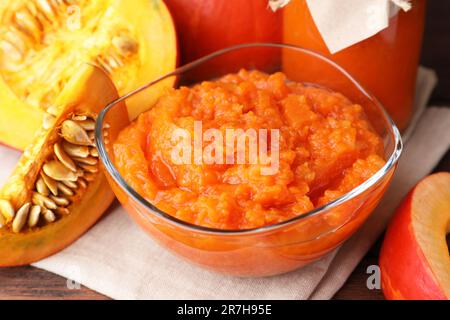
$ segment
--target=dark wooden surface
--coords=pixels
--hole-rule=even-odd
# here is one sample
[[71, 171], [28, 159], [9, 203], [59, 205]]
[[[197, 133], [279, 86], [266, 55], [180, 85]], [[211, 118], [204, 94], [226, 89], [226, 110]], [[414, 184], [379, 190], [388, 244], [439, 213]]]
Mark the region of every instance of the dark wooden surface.
[[[106, 297], [84, 287], [73, 290], [68, 289], [66, 279], [48, 272], [31, 267], [0, 268], [0, 299], [106, 299]], [[431, 103], [435, 105], [450, 105], [450, 20], [447, 16], [450, 12], [450, 1], [434, 0], [428, 0], [428, 6], [427, 21], [422, 59], [423, 64], [436, 70], [439, 77], [439, 83], [433, 95]], [[378, 264], [378, 253], [382, 240], [382, 236], [364, 258], [351, 275], [346, 283], [336, 295], [334, 299], [384, 299], [381, 290], [369, 290], [365, 284], [369, 275], [366, 272], [368, 266]], [[450, 151], [441, 162], [435, 171], [450, 171]]]

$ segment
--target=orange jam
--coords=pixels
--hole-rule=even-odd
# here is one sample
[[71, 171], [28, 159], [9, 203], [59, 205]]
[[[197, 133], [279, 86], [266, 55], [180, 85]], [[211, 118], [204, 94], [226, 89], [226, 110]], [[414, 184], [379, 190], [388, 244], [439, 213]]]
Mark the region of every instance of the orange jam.
[[[337, 198], [356, 187], [369, 178], [385, 164], [382, 140], [369, 123], [362, 107], [339, 93], [320, 87], [289, 81], [283, 73], [267, 74], [257, 71], [242, 70], [236, 74], [229, 74], [215, 81], [203, 82], [194, 86], [168, 90], [152, 109], [140, 115], [138, 119], [122, 131], [114, 144], [115, 163], [120, 173], [130, 186], [156, 206], [167, 213], [192, 224], [222, 229], [248, 229], [274, 224], [300, 215]], [[202, 125], [201, 134], [210, 128], [217, 129], [225, 138], [227, 129], [277, 130], [279, 137], [277, 170], [269, 174], [262, 174], [263, 161], [237, 163], [209, 163], [205, 162], [176, 163], [173, 158], [173, 151], [177, 143], [173, 138], [176, 131], [181, 129], [195, 136], [195, 125], [200, 121]], [[274, 152], [271, 148], [273, 133], [266, 141], [270, 155]], [[206, 151], [211, 141], [200, 145], [200, 151]], [[191, 140], [193, 152], [195, 139]], [[246, 150], [245, 159], [250, 157]]]

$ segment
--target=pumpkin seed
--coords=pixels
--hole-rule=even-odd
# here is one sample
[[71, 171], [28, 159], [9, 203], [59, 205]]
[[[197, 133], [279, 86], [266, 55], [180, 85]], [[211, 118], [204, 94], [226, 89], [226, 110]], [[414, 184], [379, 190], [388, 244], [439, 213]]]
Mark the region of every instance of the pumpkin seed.
[[83, 115], [73, 115], [72, 118], [72, 120], [77, 121], [83, 121], [87, 119], [87, 116]]
[[28, 221], [28, 226], [31, 228], [36, 226], [39, 220], [42, 208], [40, 206], [36, 205], [34, 205], [31, 209], [29, 214]]
[[0, 199], [0, 211], [1, 215], [5, 218], [6, 222], [9, 222], [13, 220], [15, 216], [15, 211], [10, 201], [2, 199]]
[[83, 169], [79, 168], [76, 173], [77, 177], [77, 178], [82, 177], [84, 176], [85, 172], [84, 173]]
[[63, 207], [59, 207], [56, 209], [56, 213], [60, 215], [69, 215], [70, 213], [69, 209]]
[[25, 149], [23, 153], [23, 157], [24, 156], [29, 158], [31, 154], [31, 151], [29, 149]]
[[99, 56], [98, 58], [97, 56], [96, 62], [99, 66], [103, 68], [108, 74], [112, 74], [113, 72], [113, 70], [111, 66], [105, 61], [103, 57]]
[[27, 221], [28, 215], [31, 205], [32, 204], [28, 202], [23, 205], [17, 212], [12, 224], [12, 231], [16, 233], [19, 233], [22, 229]]
[[35, 41], [40, 41], [41, 33], [41, 27], [36, 19], [33, 18], [28, 12], [24, 11], [17, 11], [14, 16], [16, 25], [23, 31], [31, 38]]
[[124, 35], [120, 35], [112, 38], [112, 43], [113, 45], [122, 56], [128, 56], [137, 52], [138, 50], [138, 45], [136, 41], [134, 41], [131, 37]]
[[62, 183], [60, 182], [58, 182], [58, 188], [62, 193], [63, 195], [68, 196], [73, 196], [74, 194], [74, 192], [68, 187]]
[[6, 220], [3, 216], [3, 215], [0, 214], [0, 229], [4, 227], [6, 224]]
[[72, 189], [77, 189], [78, 187], [77, 183], [72, 181], [62, 181], [63, 184]]
[[33, 204], [50, 209], [56, 209], [57, 207], [56, 203], [54, 201], [47, 197], [35, 192], [32, 196], [32, 200]]
[[23, 59], [23, 55], [22, 54], [14, 45], [7, 41], [0, 41], [0, 48], [3, 53], [3, 56], [8, 58], [4, 58], [2, 62], [2, 67], [9, 71], [18, 71], [18, 65], [21, 61]]
[[43, 180], [51, 192], [54, 196], [57, 196], [58, 194], [57, 182], [48, 176], [42, 171], [40, 173]]
[[69, 4], [74, 4], [80, 0], [47, 0], [50, 5], [56, 10], [62, 9], [60, 7], [64, 6], [64, 4], [71, 5]]
[[109, 66], [113, 69], [117, 69], [123, 66], [124, 65], [121, 59], [114, 55], [114, 54], [107, 57], [106, 60]]
[[98, 159], [94, 157], [90, 156], [89, 157], [83, 158], [74, 157], [73, 160], [80, 164], [95, 165], [98, 163]]
[[26, 5], [26, 10], [28, 10], [28, 11], [32, 16], [36, 17], [38, 15], [38, 11], [34, 3], [35, 2], [28, 2]]
[[81, 178], [79, 178], [78, 181], [79, 186], [85, 189], [87, 188], [88, 183], [86, 182], [87, 181]]
[[60, 181], [67, 180], [72, 181], [76, 181], [78, 177], [77, 174], [72, 171], [60, 162], [56, 160], [46, 162], [43, 166], [43, 170], [46, 175], [55, 180]]
[[98, 158], [99, 156], [98, 151], [95, 147], [91, 147], [89, 150], [89, 154], [94, 157]]
[[63, 141], [62, 146], [64, 150], [69, 156], [74, 157], [81, 157], [83, 158], [89, 156], [90, 152], [89, 147], [85, 146], [76, 145], [66, 141]]
[[49, 21], [54, 21], [56, 18], [56, 13], [48, 2], [47, 0], [36, 0], [36, 4], [40, 11], [41, 12], [42, 12]]
[[94, 165], [83, 164], [81, 163], [79, 164], [81, 168], [85, 171], [89, 173], [97, 173], [98, 171], [98, 166]]
[[45, 196], [48, 196], [50, 194], [50, 190], [49, 189], [45, 183], [42, 177], [41, 177], [37, 180], [36, 185], [36, 190], [41, 194]]
[[56, 143], [54, 145], [54, 152], [56, 156], [60, 161], [63, 164], [69, 169], [74, 172], [78, 171], [77, 170], [76, 164], [74, 162], [69, 156], [63, 149], [61, 145], [62, 144]]
[[85, 119], [87, 120], [77, 121], [76, 122], [77, 124], [81, 126], [84, 130], [88, 131], [96, 129], [95, 128], [95, 121], [90, 119]]
[[46, 111], [47, 113], [56, 117], [59, 115], [59, 107], [55, 106], [56, 105], [52, 105], [46, 109]]
[[72, 120], [67, 120], [62, 123], [61, 132], [61, 134], [65, 140], [66, 140], [71, 143], [78, 145], [91, 146], [93, 143], [84, 129], [74, 121]]
[[44, 209], [43, 214], [44, 219], [49, 223], [51, 223], [55, 221], [56, 219], [56, 217], [53, 211], [48, 209]]
[[56, 117], [52, 115], [51, 114], [46, 112], [43, 117], [43, 128], [47, 130], [51, 128], [54, 124], [55, 123]]
[[87, 173], [82, 177], [88, 182], [90, 182], [95, 181], [95, 180], [97, 176], [96, 174], [92, 173]]
[[65, 207], [69, 205], [70, 203], [70, 201], [68, 199], [61, 197], [50, 196], [50, 197], [58, 206]]
[[16, 49], [18, 53], [22, 58], [22, 56], [27, 50], [26, 37], [24, 40], [24, 37], [17, 34], [20, 32], [15, 28], [11, 26], [9, 26], [8, 30], [5, 32], [4, 37], [5, 42], [14, 47], [15, 51]]

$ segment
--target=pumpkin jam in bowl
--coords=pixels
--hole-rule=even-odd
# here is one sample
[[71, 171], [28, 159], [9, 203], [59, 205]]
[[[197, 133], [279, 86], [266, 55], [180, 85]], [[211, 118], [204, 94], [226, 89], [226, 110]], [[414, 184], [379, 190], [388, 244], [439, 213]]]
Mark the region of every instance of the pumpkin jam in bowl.
[[[398, 130], [378, 102], [341, 68], [318, 54], [296, 47], [271, 44], [250, 44], [225, 49], [183, 67], [119, 100], [132, 99], [163, 79], [177, 77], [177, 88], [165, 90], [155, 104], [147, 106], [134, 122], [114, 137], [104, 137], [101, 130], [108, 122], [109, 111], [117, 106], [118, 102], [112, 103], [100, 115], [97, 122], [97, 145], [111, 185], [119, 200], [137, 223], [163, 246], [195, 263], [218, 272], [240, 276], [265, 276], [288, 272], [320, 258], [350, 237], [366, 219], [376, 206], [391, 180], [402, 147]], [[298, 55], [298, 63], [320, 63], [334, 71], [334, 78], [327, 76], [323, 83], [309, 83], [301, 74], [287, 77], [283, 68], [283, 49]], [[252, 62], [252, 58], [263, 54], [266, 61]]]

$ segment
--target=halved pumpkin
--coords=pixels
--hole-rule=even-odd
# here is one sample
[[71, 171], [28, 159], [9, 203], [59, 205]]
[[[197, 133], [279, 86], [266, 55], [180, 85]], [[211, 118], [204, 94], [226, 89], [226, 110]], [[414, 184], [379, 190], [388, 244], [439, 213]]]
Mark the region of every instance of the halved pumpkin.
[[[78, 70], [55, 101], [59, 116], [54, 119], [49, 129], [39, 129], [34, 141], [24, 152], [11, 176], [0, 192], [0, 266], [24, 265], [39, 260], [64, 248], [76, 239], [98, 220], [111, 203], [114, 197], [101, 170], [97, 151], [93, 142], [93, 135], [96, 116], [105, 105], [118, 98], [118, 94], [113, 83], [102, 70], [91, 65], [83, 64]], [[112, 117], [113, 121], [123, 122], [116, 127], [127, 125], [128, 121], [126, 106], [122, 108], [114, 108]], [[118, 134], [117, 130], [104, 128], [104, 134], [113, 138]]]
[[[2, 0], [0, 6], [0, 101], [0, 142], [22, 150], [30, 143], [34, 134], [41, 124], [44, 111], [53, 108], [55, 99], [78, 68], [80, 62], [90, 62], [102, 68], [109, 74], [120, 94], [122, 95], [174, 69], [177, 61], [177, 43], [175, 29], [171, 16], [163, 2], [158, 0]], [[134, 118], [141, 111], [143, 99], [147, 105], [155, 99], [160, 91], [159, 87], [173, 85], [173, 80], [168, 80], [140, 95], [140, 100], [131, 100], [128, 104], [130, 117]]]

